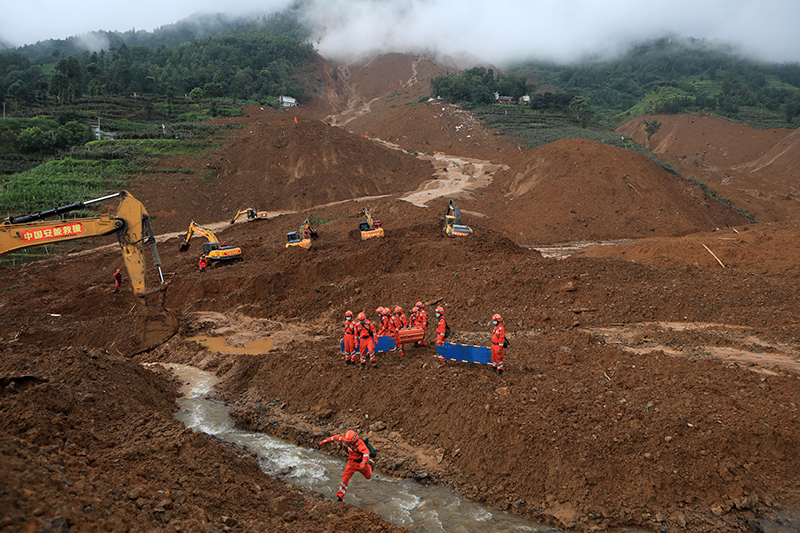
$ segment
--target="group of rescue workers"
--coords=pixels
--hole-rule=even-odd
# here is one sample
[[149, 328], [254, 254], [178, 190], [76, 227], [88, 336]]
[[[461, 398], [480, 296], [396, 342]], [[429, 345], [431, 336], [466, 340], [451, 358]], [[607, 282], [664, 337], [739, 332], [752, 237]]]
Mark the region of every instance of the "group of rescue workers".
[[[415, 345], [425, 345], [424, 337], [427, 331], [428, 319], [423, 302], [418, 301], [407, 318], [401, 306], [396, 306], [393, 311], [388, 308], [380, 306], [376, 309], [378, 328], [369, 320], [364, 312], [360, 312], [354, 319], [354, 313], [350, 310], [345, 311], [344, 338], [344, 356], [346, 365], [356, 365], [360, 363], [360, 368], [365, 368], [368, 360], [372, 367], [378, 367], [375, 353], [378, 336], [389, 336], [395, 338], [395, 346], [392, 350], [403, 356], [404, 354], [402, 332], [411, 328], [420, 328], [422, 337]], [[500, 314], [495, 313], [492, 317], [491, 360], [489, 364], [493, 372], [501, 376], [503, 372], [503, 365], [505, 340], [505, 331]], [[439, 306], [435, 310], [437, 320], [436, 335], [436, 346], [442, 346], [449, 330], [445, 317], [444, 307]], [[447, 360], [438, 352], [437, 357], [441, 363]]]
[[[380, 306], [376, 309], [378, 328], [369, 320], [364, 312], [359, 312], [355, 319], [352, 310], [345, 311], [344, 338], [345, 365], [357, 365], [357, 358], [362, 369], [366, 367], [367, 358], [373, 367], [377, 366], [375, 354], [376, 336], [391, 336], [395, 338], [397, 354], [404, 355], [400, 332], [409, 328], [422, 328], [422, 339], [415, 344], [424, 345], [424, 334], [427, 330], [427, 314], [420, 300], [413, 308], [408, 319], [399, 305], [393, 310]], [[338, 434], [324, 439], [319, 443], [320, 447], [330, 442], [342, 443], [347, 447], [348, 459], [337, 494], [337, 500], [342, 501], [348, 489], [348, 485], [353, 475], [358, 471], [368, 481], [372, 476], [371, 451], [367, 443], [353, 430], [349, 430], [343, 434]], [[491, 357], [490, 368], [500, 376], [503, 372], [505, 333], [501, 314], [495, 313], [492, 317]], [[436, 345], [441, 346], [449, 333], [444, 308], [440, 306], [435, 309], [437, 321], [436, 336]], [[445, 358], [437, 352], [437, 357], [441, 362], [445, 362]]]

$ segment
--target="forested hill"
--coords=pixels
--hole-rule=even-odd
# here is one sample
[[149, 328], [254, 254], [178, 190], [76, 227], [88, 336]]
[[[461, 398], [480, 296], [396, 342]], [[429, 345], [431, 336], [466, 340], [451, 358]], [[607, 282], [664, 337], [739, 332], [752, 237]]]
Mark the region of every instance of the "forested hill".
[[14, 109], [46, 105], [55, 98], [62, 106], [83, 97], [145, 95], [167, 98], [188, 94], [195, 89], [203, 90], [203, 96], [262, 101], [284, 94], [300, 99], [304, 97], [304, 88], [295, 75], [315, 53], [312, 46], [304, 44], [305, 30], [289, 15], [275, 15], [261, 19], [224, 26], [221, 19], [207, 19], [206, 32], [214, 28], [217, 34], [199, 38], [192, 35], [202, 27], [185, 24], [162, 28], [154, 32], [132, 32], [125, 34], [99, 32], [92, 35], [96, 38], [107, 38], [110, 46], [94, 53], [85, 49], [75, 54], [68, 55], [60, 49], [80, 46], [78, 38], [40, 43], [39, 47], [53, 46], [51, 52], [40, 61], [30, 59], [24, 50], [0, 53], [0, 94], [4, 94]]
[[512, 73], [526, 77], [538, 86], [540, 93], [550, 88], [555, 92], [571, 92], [582, 96], [599, 114], [605, 123], [619, 124], [637, 115], [655, 113], [676, 113], [690, 111], [709, 111], [735, 118], [757, 109], [757, 115], [767, 111], [791, 123], [800, 110], [800, 63], [765, 63], [746, 58], [731, 48], [701, 40], [672, 37], [660, 39], [634, 47], [624, 55], [616, 59], [592, 60], [566, 65], [530, 61], [507, 69]]
[[760, 127], [792, 126], [800, 110], [800, 63], [764, 63], [749, 59], [728, 48], [693, 39], [680, 39], [672, 37], [638, 45], [619, 58], [609, 59], [592, 58], [571, 64], [559, 64], [531, 61], [507, 67], [504, 73], [495, 73], [479, 67], [437, 78], [432, 81], [432, 93], [449, 101], [475, 105], [495, 104], [495, 93], [510, 97], [514, 103], [526, 92], [532, 95], [526, 107], [533, 111], [565, 113], [584, 126], [591, 122], [616, 126], [636, 116], [656, 113], [711, 112]]
[[[133, 29], [124, 32], [99, 30], [63, 39], [50, 39], [16, 48], [8, 47], [6, 51], [15, 53], [34, 64], [56, 63], [61, 57], [74, 56], [78, 57], [86, 52], [117, 49], [123, 44], [129, 47], [143, 46], [148, 48], [171, 47], [187, 43], [210, 36], [254, 32], [292, 36], [301, 42], [306, 36], [307, 32], [296, 21], [292, 11], [268, 16], [252, 17], [232, 17], [222, 13], [210, 14], [196, 14], [172, 24], [162, 26], [151, 32]], [[5, 48], [0, 41], [0, 51]]]

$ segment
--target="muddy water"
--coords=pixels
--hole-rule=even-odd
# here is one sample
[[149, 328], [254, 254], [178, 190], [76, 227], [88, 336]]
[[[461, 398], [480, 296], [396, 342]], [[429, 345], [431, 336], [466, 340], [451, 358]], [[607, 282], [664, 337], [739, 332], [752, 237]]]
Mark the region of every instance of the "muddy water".
[[261, 339], [252, 341], [246, 346], [242, 347], [232, 346], [227, 344], [228, 337], [218, 337], [196, 336], [187, 338], [184, 340], [196, 342], [216, 352], [226, 354], [239, 354], [258, 355], [266, 353], [272, 349], [274, 344], [272, 339]]
[[[182, 389], [183, 397], [179, 402], [181, 409], [175, 417], [190, 428], [245, 447], [257, 455], [263, 471], [310, 490], [319, 492], [330, 498], [334, 498], [346, 462], [319, 450], [302, 448], [263, 434], [236, 429], [232, 419], [228, 416], [229, 408], [212, 400], [205, 399], [205, 395], [213, 390], [217, 378], [212, 374], [184, 365], [168, 365], [184, 384]], [[352, 478], [345, 501], [376, 512], [389, 522], [419, 532], [505, 532], [528, 531], [533, 532], [560, 531], [550, 527], [536, 524], [519, 517], [503, 513], [463, 499], [456, 493], [446, 488], [421, 485], [408, 480], [392, 478], [376, 473], [369, 482], [358, 474]]]

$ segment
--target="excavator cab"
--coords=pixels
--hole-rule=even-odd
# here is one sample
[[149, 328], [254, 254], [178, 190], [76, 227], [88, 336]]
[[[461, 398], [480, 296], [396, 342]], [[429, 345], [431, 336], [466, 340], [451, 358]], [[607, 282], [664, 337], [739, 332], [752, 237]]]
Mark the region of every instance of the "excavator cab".
[[380, 222], [381, 221], [373, 221], [373, 219], [368, 208], [365, 208], [362, 212], [366, 219], [366, 220], [359, 223], [359, 228], [361, 240], [366, 240], [371, 238], [382, 237], [384, 236], [384, 231]]
[[447, 210], [443, 218], [443, 232], [450, 237], [461, 237], [470, 235], [473, 231], [469, 226], [460, 224], [460, 212], [458, 207], [454, 201], [450, 198], [448, 205]]

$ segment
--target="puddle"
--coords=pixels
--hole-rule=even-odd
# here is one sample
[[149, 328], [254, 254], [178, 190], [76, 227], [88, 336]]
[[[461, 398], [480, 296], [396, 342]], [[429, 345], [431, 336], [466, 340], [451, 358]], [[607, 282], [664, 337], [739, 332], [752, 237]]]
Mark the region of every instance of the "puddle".
[[187, 341], [193, 341], [198, 343], [213, 351], [225, 354], [242, 354], [255, 355], [264, 354], [270, 351], [274, 345], [274, 341], [270, 338], [254, 340], [245, 346], [233, 346], [228, 344], [230, 337], [218, 337], [197, 336], [184, 339]]

